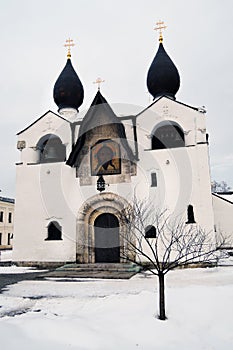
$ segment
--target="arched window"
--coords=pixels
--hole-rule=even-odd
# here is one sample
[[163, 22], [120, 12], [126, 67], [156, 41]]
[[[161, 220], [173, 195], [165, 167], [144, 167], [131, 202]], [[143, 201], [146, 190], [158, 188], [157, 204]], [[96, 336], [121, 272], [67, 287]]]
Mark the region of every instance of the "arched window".
[[152, 149], [160, 149], [173, 148], [184, 147], [185, 145], [184, 138], [184, 134], [182, 130], [179, 125], [173, 122], [169, 122], [167, 123], [162, 125], [155, 129], [155, 130], [152, 135]]
[[48, 228], [48, 237], [44, 240], [62, 240], [62, 228], [57, 221], [53, 221], [49, 223]]
[[63, 145], [61, 140], [60, 139], [60, 138], [55, 135], [51, 134], [50, 134], [43, 136], [39, 141], [36, 148], [40, 150], [40, 161], [41, 163], [62, 162], [66, 160], [66, 149], [65, 145]]
[[156, 238], [156, 228], [152, 225], [148, 225], [145, 230], [145, 238]]
[[186, 223], [187, 224], [192, 223], [196, 223], [194, 216], [194, 212], [193, 207], [192, 205], [188, 205], [187, 212], [187, 219], [188, 219]]

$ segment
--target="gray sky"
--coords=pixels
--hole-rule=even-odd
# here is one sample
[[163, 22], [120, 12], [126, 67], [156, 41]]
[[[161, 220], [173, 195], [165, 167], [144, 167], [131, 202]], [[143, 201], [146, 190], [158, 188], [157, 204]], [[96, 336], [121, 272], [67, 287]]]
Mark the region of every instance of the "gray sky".
[[1, 180], [0, 187], [3, 196], [15, 196], [15, 162], [19, 160], [19, 155], [16, 149], [16, 133], [21, 130], [50, 109], [57, 113], [57, 108], [53, 100], [53, 86], [66, 62], [66, 50], [63, 45], [68, 37], [72, 38], [76, 44], [72, 51], [72, 62], [84, 86], [85, 92], [85, 101], [79, 110], [83, 110], [89, 106], [96, 92], [96, 87], [92, 82], [99, 76], [106, 80], [101, 89], [109, 103], [126, 103], [146, 107], [148, 103], [148, 95], [146, 85], [146, 74], [158, 47], [158, 36], [153, 29], [157, 20], [164, 20], [167, 25], [164, 35], [164, 47], [178, 68], [181, 79], [181, 87], [176, 96], [177, 100], [194, 106], [207, 106], [207, 128], [210, 135], [210, 157], [212, 178], [218, 181], [225, 180], [233, 188], [233, 153], [232, 140], [233, 118], [233, 46], [232, 42], [233, 30], [233, 4], [231, 0], [143, 0], [17, 0], [0, 0], [0, 30], [1, 102], [0, 107], [1, 129]]

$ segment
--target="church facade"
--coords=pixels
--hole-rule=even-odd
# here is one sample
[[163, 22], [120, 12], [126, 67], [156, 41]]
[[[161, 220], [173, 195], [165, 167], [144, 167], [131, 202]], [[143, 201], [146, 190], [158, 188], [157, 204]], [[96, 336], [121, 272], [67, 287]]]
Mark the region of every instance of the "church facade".
[[101, 263], [124, 262], [122, 253], [127, 251], [127, 243], [124, 239], [124, 225], [121, 220], [121, 211], [129, 205], [135, 196], [161, 209], [165, 208], [172, 216], [182, 216], [186, 223], [196, 225], [209, 232], [214, 232], [215, 222], [212, 198], [205, 110], [177, 101], [175, 96], [180, 86], [180, 78], [177, 69], [165, 50], [161, 39], [159, 46], [148, 72], [147, 79], [148, 89], [155, 101], [136, 115], [118, 116], [102, 94], [99, 89], [88, 111], [81, 117], [79, 112], [84, 96], [83, 86], [71, 62], [70, 53], [66, 64], [54, 86], [54, 100], [58, 107], [58, 113], [48, 111], [36, 121], [18, 133], [17, 147], [21, 157], [17, 165], [16, 202], [13, 259], [17, 264], [28, 265], [37, 263], [58, 264], [67, 262], [90, 263]]

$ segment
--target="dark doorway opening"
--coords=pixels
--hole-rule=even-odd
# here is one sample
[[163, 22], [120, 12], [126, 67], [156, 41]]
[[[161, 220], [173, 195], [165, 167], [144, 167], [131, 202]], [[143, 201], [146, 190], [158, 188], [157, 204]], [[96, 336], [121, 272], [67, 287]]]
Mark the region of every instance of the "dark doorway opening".
[[119, 221], [115, 215], [109, 213], [105, 213], [98, 216], [94, 222], [95, 230], [95, 263], [120, 263], [120, 249], [119, 226]]

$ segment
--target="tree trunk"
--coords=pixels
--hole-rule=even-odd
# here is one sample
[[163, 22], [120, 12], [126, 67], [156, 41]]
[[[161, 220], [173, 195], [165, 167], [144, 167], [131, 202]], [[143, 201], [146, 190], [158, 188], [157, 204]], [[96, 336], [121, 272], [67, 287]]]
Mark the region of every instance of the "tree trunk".
[[159, 319], [162, 320], [166, 320], [165, 309], [165, 290], [164, 275], [163, 273], [159, 273], [158, 277], [159, 279]]

